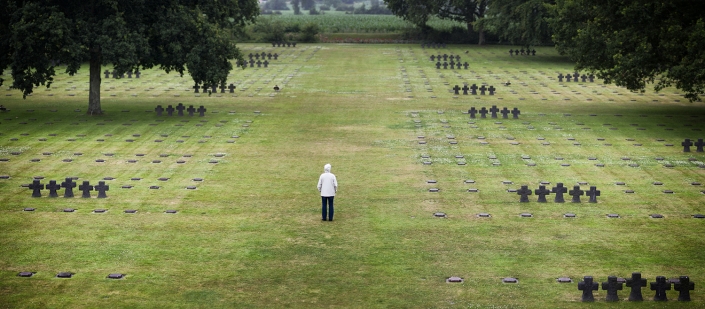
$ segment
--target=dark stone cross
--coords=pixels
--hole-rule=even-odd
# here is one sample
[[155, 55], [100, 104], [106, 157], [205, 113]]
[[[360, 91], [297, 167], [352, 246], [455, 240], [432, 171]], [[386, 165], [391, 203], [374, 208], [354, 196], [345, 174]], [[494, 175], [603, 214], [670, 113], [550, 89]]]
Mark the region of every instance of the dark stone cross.
[[199, 93], [200, 86], [197, 84], [195, 84], [192, 88], [194, 89], [194, 93]]
[[656, 301], [668, 301], [666, 291], [671, 290], [671, 285], [664, 276], [656, 276], [656, 282], [650, 282], [650, 288], [652, 291], [656, 291], [653, 300]]
[[65, 188], [64, 195], [65, 198], [74, 197], [73, 190], [76, 186], [76, 184], [71, 177], [67, 177], [63, 183], [61, 183], [61, 187]]
[[99, 184], [95, 186], [94, 187], [95, 191], [98, 191], [98, 195], [97, 198], [107, 198], [106, 191], [110, 190], [109, 189], [109, 186], [104, 183], [106, 182], [102, 181], [99, 181]]
[[695, 146], [697, 147], [696, 152], [704, 152], [703, 148], [705, 145], [705, 141], [704, 143], [703, 139], [698, 139], [698, 141], [694, 143], [694, 147]]
[[455, 85], [453, 89], [454, 90], [454, 94], [459, 95], [459, 91], [461, 88], [457, 85]]
[[509, 50], [510, 56], [513, 56], [514, 50], [512, 49]]
[[494, 93], [496, 90], [497, 89], [492, 86], [491, 85], [488, 89], [489, 93], [489, 95], [494, 95]]
[[269, 64], [269, 63], [266, 59], [263, 63], [264, 67], [267, 68]]
[[529, 202], [529, 200], [528, 196], [532, 194], [532, 190], [527, 188], [529, 187], [526, 185], [522, 185], [520, 190], [517, 190], [517, 195], [520, 195], [520, 202], [525, 202], [523, 203]]
[[197, 110], [199, 112], [199, 116], [202, 117], [203, 117], [205, 112], [206, 112], [206, 108], [204, 106], [200, 106]]
[[269, 53], [268, 52], [267, 57], [270, 61], [272, 57], [272, 55], [273, 54]]
[[135, 74], [134, 72], [136, 78], [140, 78], [141, 72], [137, 70], [136, 69]]
[[559, 203], [565, 203], [564, 199], [563, 194], [567, 192], [567, 188], [563, 186], [563, 183], [557, 183], [557, 186], [552, 188], [551, 193], [555, 193], [555, 195], [554, 202]]
[[279, 55], [276, 53], [274, 55], [273, 53], [274, 60], [277, 60]]
[[675, 283], [674, 286], [674, 290], [679, 291], [679, 295], [678, 300], [681, 301], [691, 301], [689, 290], [694, 290], [694, 283], [689, 281], [689, 277], [687, 276], [680, 276], [679, 278], [679, 282]]
[[447, 69], [448, 65], [447, 61], [446, 63], [445, 61], [443, 64], [443, 69]]
[[441, 63], [439, 62], [436, 63], [436, 68], [439, 69], [440, 69]]
[[586, 191], [586, 194], [589, 198], [589, 203], [597, 203], [597, 196], [600, 196], [600, 191], [598, 190], [596, 190], [596, 186], [592, 186], [591, 185], [590, 190]]
[[266, 53], [264, 52], [263, 51], [260, 55], [263, 60], [264, 60], [265, 56], [266, 58]]
[[258, 60], [256, 63], [258, 68], [261, 67], [262, 63], [262, 62]]
[[168, 107], [166, 109], [168, 116], [172, 116], [175, 109], [174, 108], [172, 105], [168, 105]]
[[535, 56], [536, 52], [535, 48], [534, 50], [533, 48], [531, 52], [532, 56]]
[[557, 77], [559, 80], [559, 82], [563, 82], [563, 79], [564, 77], [562, 73], [557, 76]]
[[236, 86], [235, 85], [231, 83], [228, 87], [230, 93], [234, 93], [234, 91], [236, 88]]
[[455, 64], [452, 60], [449, 64], [450, 65], [450, 69], [454, 69]]
[[576, 72], [574, 72], [573, 77], [574, 81], [577, 82], [578, 82], [578, 78], [581, 77], [579, 76], [581, 75]]
[[49, 184], [46, 185], [46, 189], [50, 190], [49, 197], [58, 197], [58, 195], [57, 190], [61, 189], [61, 185], [56, 183], [56, 181], [55, 180], [51, 180]]
[[129, 79], [130, 78], [131, 79], [133, 74], [132, 71], [127, 71], [127, 75]]
[[689, 139], [685, 139], [681, 144], [684, 148], [683, 152], [690, 152], [690, 148], [693, 144], [691, 140]]
[[261, 58], [260, 57], [260, 55], [258, 54], [254, 54], [254, 57], [257, 59]]
[[468, 111], [468, 114], [470, 114], [470, 118], [474, 119], [475, 117], [476, 119], [476, 115], [478, 111], [477, 111], [475, 107], [471, 107]]
[[474, 84], [470, 87], [471, 91], [472, 96], [473, 95], [477, 95], [477, 91], [478, 87], [477, 88], [476, 84]]
[[32, 197], [40, 197], [42, 196], [41, 191], [42, 190], [45, 188], [44, 184], [41, 184], [39, 179], [34, 179], [32, 184], [31, 184], [27, 187], [32, 190], [33, 190], [32, 195]]
[[594, 296], [592, 291], [597, 291], [600, 284], [593, 282], [593, 276], [585, 276], [582, 281], [578, 282], [578, 290], [583, 290], [581, 300], [583, 302], [594, 302]]
[[592, 74], [588, 76], [588, 78], [590, 82], [594, 82], [594, 80], [595, 76]]
[[220, 93], [225, 93], [225, 88], [226, 90], [225, 84], [221, 84], [219, 88], [221, 91]]
[[430, 58], [431, 61], [435, 61], [436, 58], [435, 55], [431, 55]]
[[626, 280], [626, 286], [631, 288], [630, 294], [628, 300], [631, 301], [643, 301], [643, 297], [642, 295], [641, 288], [647, 286], [647, 280], [641, 277], [641, 273], [637, 272], [633, 272], [631, 278]]
[[485, 107], [482, 107], [479, 111], [479, 112], [481, 116], [481, 118], [486, 118], [486, 113], [487, 115], [488, 111]]
[[588, 77], [584, 74], [580, 77], [582, 81], [582, 82], [586, 82], [587, 78]]
[[164, 109], [161, 105], [157, 105], [156, 109], [155, 107], [155, 111], [157, 115], [158, 116], [162, 116], [162, 111], [163, 113]]
[[110, 76], [110, 71], [106, 70], [105, 69], [104, 74], [106, 79], [108, 79]]
[[82, 192], [82, 198], [91, 198], [90, 191], [93, 191], [94, 187], [88, 183], [90, 182], [88, 181], [83, 181], [83, 184], [79, 186], [79, 190], [83, 191]]
[[181, 103], [180, 103], [176, 106], [175, 110], [176, 109], [178, 113], [178, 116], [184, 116], [183, 110], [184, 111], [186, 107]]
[[468, 95], [468, 90], [470, 90], [470, 88], [466, 85], [464, 85], [463, 89], [462, 87], [463, 93], [463, 95]]
[[448, 57], [448, 55], [447, 54], [443, 54], [443, 60], [446, 61], [447, 61]]
[[469, 64], [467, 63], [469, 62], [464, 62], [463, 65], [464, 69], [468, 69]]
[[509, 109], [506, 107], [505, 107], [499, 112], [502, 114], [502, 118], [505, 119], [509, 118], [508, 117], [509, 112], [510, 113]]
[[251, 60], [249, 61], [250, 67], [254, 67], [255, 61], [253, 60]]
[[604, 282], [602, 282], [602, 289], [607, 291], [606, 300], [607, 301], [619, 301], [619, 297], [618, 296], [617, 291], [623, 289], [622, 283], [617, 281], [617, 277], [615, 276], [609, 276], [608, 281]]
[[534, 191], [535, 195], [539, 196], [538, 197], [538, 202], [543, 203], [547, 203], [546, 196], [550, 194], [551, 192], [550, 190], [546, 189], [544, 185], [540, 185], [539, 188]]
[[489, 110], [491, 113], [491, 118], [497, 118], [497, 112], [499, 112], [499, 109], [495, 106], [497, 105], [493, 105]]
[[565, 77], [567, 82], [571, 82], [571, 80], [572, 76], [569, 74], [568, 73]]
[[189, 115], [189, 116], [193, 116], [195, 111], [196, 111], [196, 110], [193, 105], [188, 105], [190, 106], [186, 109]]
[[584, 193], [584, 191], [580, 189], [580, 186], [576, 185], [572, 188], [574, 189], [569, 191], [569, 195], [573, 196], [572, 197], [572, 201], [570, 202], [576, 203], [580, 203], [580, 195], [581, 197]]
[[513, 116], [513, 119], [518, 119], [519, 114], [520, 116], [520, 111], [519, 109], [515, 107], [511, 112]]
[[525, 50], [522, 48], [520, 51], [521, 55], [524, 55], [525, 54]]
[[480, 92], [481, 95], [485, 95], [485, 92], [487, 89], [485, 85], [483, 85], [478, 89], [482, 92]]
[[248, 57], [251, 59], [255, 56], [251, 53], [247, 55], [249, 56]]
[[112, 78], [116, 79], [117, 78], [118, 78], [117, 72], [115, 69], [111, 72]]

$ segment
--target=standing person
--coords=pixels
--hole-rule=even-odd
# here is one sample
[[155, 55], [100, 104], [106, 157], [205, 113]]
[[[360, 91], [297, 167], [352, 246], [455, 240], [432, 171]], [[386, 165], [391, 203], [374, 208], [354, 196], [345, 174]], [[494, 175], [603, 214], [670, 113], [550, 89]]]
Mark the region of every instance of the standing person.
[[330, 172], [331, 168], [331, 164], [326, 164], [324, 167], [324, 173], [320, 175], [317, 187], [321, 193], [322, 203], [322, 221], [333, 221], [334, 209], [334, 198], [337, 191], [338, 186], [336, 176]]

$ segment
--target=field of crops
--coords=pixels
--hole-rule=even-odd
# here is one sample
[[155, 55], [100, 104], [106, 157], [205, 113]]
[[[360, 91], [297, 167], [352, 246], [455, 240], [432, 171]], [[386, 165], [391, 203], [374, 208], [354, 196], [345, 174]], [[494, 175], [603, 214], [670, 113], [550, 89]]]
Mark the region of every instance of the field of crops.
[[[343, 14], [336, 12], [323, 15], [295, 15], [291, 14], [275, 15], [265, 15], [258, 17], [261, 19], [269, 19], [273, 22], [281, 22], [285, 27], [297, 24], [302, 25], [309, 23], [316, 23], [322, 33], [387, 33], [400, 32], [415, 27], [411, 23], [404, 20], [393, 15], [363, 15]], [[440, 30], [449, 30], [453, 27], [465, 27], [462, 23], [434, 18], [430, 20], [428, 24], [435, 29]]]

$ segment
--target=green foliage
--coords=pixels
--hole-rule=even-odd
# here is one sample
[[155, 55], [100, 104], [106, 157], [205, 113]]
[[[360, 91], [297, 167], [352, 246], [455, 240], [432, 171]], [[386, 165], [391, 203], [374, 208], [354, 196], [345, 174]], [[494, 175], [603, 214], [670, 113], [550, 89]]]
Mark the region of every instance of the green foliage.
[[550, 16], [548, 6], [553, 0], [493, 0], [485, 17], [479, 20], [475, 25], [497, 35], [502, 39], [506, 40], [515, 45], [521, 45], [525, 47], [543, 45], [552, 43], [551, 38], [551, 32], [548, 22]]
[[267, 17], [261, 16], [256, 23], [251, 26], [249, 32], [258, 42], [272, 42], [285, 41], [285, 37], [286, 29], [298, 29], [298, 24], [290, 24], [286, 25], [277, 18], [276, 19], [272, 16]]
[[289, 6], [287, 5], [286, 0], [268, 0], [261, 8], [273, 11], [278, 11], [283, 10], [285, 11], [290, 10]]
[[[430, 17], [434, 16], [442, 19], [446, 19], [462, 23], [466, 26], [469, 34], [475, 32], [474, 25], [475, 21], [484, 16], [488, 5], [488, 0], [446, 0], [442, 1], [424, 0], [385, 0], [386, 5], [395, 15], [411, 22], [421, 28], [425, 28]], [[482, 28], [479, 28], [478, 35], [478, 44], [484, 44], [484, 32]]]
[[611, 1], [607, 3], [595, 0], [561, 0], [554, 7], [556, 17], [550, 21], [554, 30], [554, 40], [560, 53], [567, 55], [576, 63], [576, 69], [594, 72], [608, 83], [614, 83], [634, 91], [644, 91], [647, 84], [655, 83], [654, 89], [658, 91], [672, 85], [685, 92], [688, 99], [692, 101], [699, 99], [699, 94], [705, 91], [705, 72], [702, 68], [705, 63], [705, 25], [702, 14], [705, 10], [705, 1], [681, 1], [677, 0], [661, 1], [640, 0], [636, 1]]
[[299, 42], [309, 43], [318, 41], [319, 28], [317, 24], [313, 23], [307, 23], [301, 28], [301, 32], [298, 38]]
[[195, 83], [214, 84], [224, 83], [231, 67], [230, 60], [242, 57], [230, 38], [246, 25], [254, 20], [259, 11], [256, 1], [173, 1], [166, 4], [152, 1], [118, 0], [107, 3], [76, 1], [65, 1], [58, 5], [49, 0], [24, 1], [20, 3], [8, 0], [2, 0], [3, 13], [2, 28], [10, 30], [0, 32], [2, 59], [2, 71], [8, 64], [11, 69], [13, 78], [12, 87], [23, 91], [25, 97], [40, 85], [50, 86], [56, 73], [54, 69], [56, 60], [66, 65], [66, 73], [75, 74], [83, 63], [89, 62], [90, 90], [88, 114], [101, 114], [100, 99], [101, 65], [112, 65], [118, 73], [140, 68], [145, 69], [157, 66], [168, 72], [175, 71], [181, 74], [188, 70]]
[[[286, 14], [275, 16], [260, 16], [256, 23], [247, 27], [247, 31], [255, 36], [262, 32], [263, 28], [261, 24], [279, 22], [284, 29], [292, 29], [308, 23], [317, 23], [320, 33], [399, 33], [408, 31], [414, 28], [414, 25], [395, 16], [391, 15], [368, 15], [336, 14], [314, 15], [300, 15]], [[439, 31], [448, 32], [455, 27], [463, 27], [464, 25], [460, 23], [448, 20], [442, 20], [437, 18], [433, 18], [428, 22], [428, 26]]]

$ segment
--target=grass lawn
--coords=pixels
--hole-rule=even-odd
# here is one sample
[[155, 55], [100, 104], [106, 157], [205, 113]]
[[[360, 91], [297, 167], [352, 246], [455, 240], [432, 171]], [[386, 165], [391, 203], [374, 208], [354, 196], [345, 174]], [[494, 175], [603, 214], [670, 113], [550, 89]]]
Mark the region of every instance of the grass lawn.
[[[245, 53], [277, 52], [282, 55], [267, 68], [250, 68], [230, 73], [235, 93], [193, 94], [191, 79], [155, 70], [144, 71], [140, 79], [102, 79], [103, 116], [87, 116], [87, 67], [74, 77], [60, 73], [50, 91], [40, 88], [24, 101], [17, 90], [0, 89], [0, 103], [11, 110], [0, 115], [0, 174], [0, 214], [0, 308], [604, 308], [693, 308], [705, 306], [701, 285], [705, 278], [705, 219], [693, 219], [694, 214], [705, 213], [705, 188], [691, 183], [705, 183], [704, 153], [684, 153], [680, 143], [686, 138], [705, 138], [705, 104], [687, 102], [675, 89], [637, 94], [602, 82], [558, 83], [556, 75], [572, 72], [572, 65], [550, 48], [538, 48], [536, 56], [508, 56], [508, 47], [450, 46], [442, 50], [423, 49], [418, 45], [299, 44], [296, 48], [273, 48], [267, 44], [241, 44]], [[652, 302], [653, 292], [644, 288], [645, 303], [628, 303], [629, 287], [619, 292], [620, 304], [605, 303], [606, 290], [595, 291], [595, 304], [581, 304], [577, 282], [589, 275], [602, 282], [612, 275], [628, 279], [632, 272], [641, 272], [644, 278], [689, 276], [696, 287], [690, 303], [677, 302], [678, 292], [670, 290], [668, 303]], [[31, 197], [32, 191], [23, 186], [42, 175], [42, 184], [77, 176], [76, 183], [105, 181], [110, 187], [107, 199], [83, 198], [76, 187], [76, 198]], [[536, 190], [541, 182], [586, 190], [595, 185], [601, 192], [597, 203], [573, 203], [566, 193], [566, 203], [537, 203], [535, 194], [524, 204], [513, 191], [523, 185]], [[330, 163], [339, 183], [334, 222], [322, 222], [316, 183], [325, 163]], [[521, 109], [519, 119], [470, 119], [467, 109], [495, 106]], [[155, 116], [154, 107], [181, 104], [207, 107], [205, 117]], [[468, 70], [436, 70], [429, 55], [456, 54], [471, 65]], [[493, 85], [499, 91], [493, 96], [453, 95], [451, 87], [465, 83]], [[54, 278], [59, 271], [75, 273], [72, 279]], [[124, 280], [106, 279], [109, 273], [126, 273]], [[463, 277], [464, 283], [445, 283], [450, 276]], [[16, 276], [21, 271], [37, 272], [30, 279]], [[504, 277], [518, 278], [519, 284], [501, 283]], [[574, 283], [556, 283], [558, 277], [571, 277]], [[436, 212], [446, 213], [446, 218], [433, 217]]]

